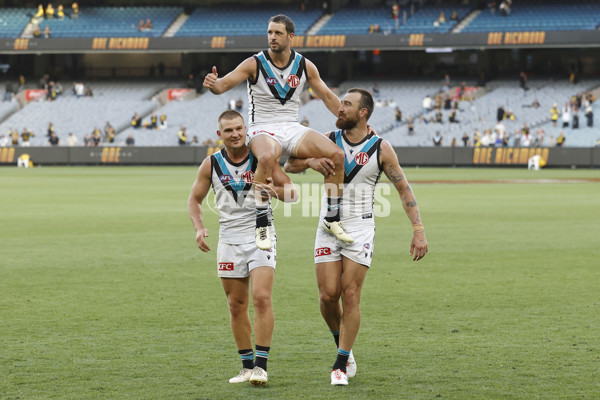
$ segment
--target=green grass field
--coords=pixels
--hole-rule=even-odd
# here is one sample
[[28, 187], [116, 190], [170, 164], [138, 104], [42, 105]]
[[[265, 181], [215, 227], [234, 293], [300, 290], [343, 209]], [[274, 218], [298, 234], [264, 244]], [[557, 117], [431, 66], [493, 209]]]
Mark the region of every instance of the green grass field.
[[[600, 394], [600, 182], [540, 183], [536, 179], [600, 179], [599, 170], [449, 169], [405, 169], [410, 181], [479, 181], [475, 183], [413, 183], [430, 245], [430, 253], [421, 262], [412, 262], [408, 254], [412, 230], [394, 191], [390, 196], [391, 216], [378, 219], [375, 258], [365, 284], [362, 301], [362, 325], [354, 349], [359, 371], [348, 387], [331, 387], [328, 380], [337, 349], [320, 315], [312, 259], [316, 217], [300, 217], [300, 204], [292, 206], [293, 217], [283, 218], [283, 207], [277, 207], [278, 261], [274, 297], [276, 323], [269, 365], [269, 385], [263, 389], [226, 382], [239, 371], [240, 363], [230, 330], [227, 307], [215, 266], [218, 225], [215, 214], [206, 214], [213, 253], [204, 255], [196, 247], [185, 204], [197, 169], [193, 167], [35, 168], [31, 170], [0, 167], [0, 399], [594, 399]], [[318, 175], [293, 176], [294, 182], [320, 182]], [[532, 180], [528, 183], [480, 183], [500, 179]]]

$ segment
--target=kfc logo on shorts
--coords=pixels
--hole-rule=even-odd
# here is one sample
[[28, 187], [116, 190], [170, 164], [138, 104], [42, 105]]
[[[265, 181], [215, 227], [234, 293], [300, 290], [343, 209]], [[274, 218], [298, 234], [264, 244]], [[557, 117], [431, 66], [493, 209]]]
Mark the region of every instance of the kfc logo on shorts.
[[247, 183], [252, 183], [254, 179], [254, 172], [251, 170], [247, 170], [249, 171], [245, 171], [242, 175], [242, 180]]
[[323, 256], [327, 255], [331, 255], [331, 249], [327, 247], [322, 247], [324, 248], [319, 248], [315, 250], [315, 257]]
[[266, 81], [268, 85], [276, 85], [278, 82], [276, 78], [266, 78]]
[[355, 158], [354, 158], [357, 164], [362, 166], [363, 165], [367, 164], [369, 160], [369, 157], [367, 153], [363, 152], [360, 152], [356, 154]]
[[233, 271], [234, 269], [234, 264], [232, 263], [218, 263], [218, 270], [221, 271]]
[[298, 87], [300, 82], [300, 78], [297, 77], [299, 76], [293, 75], [289, 75], [287, 79], [287, 83], [289, 87], [293, 88], [297, 88]]
[[221, 175], [219, 178], [221, 182], [228, 182], [232, 180], [232, 176], [230, 175]]

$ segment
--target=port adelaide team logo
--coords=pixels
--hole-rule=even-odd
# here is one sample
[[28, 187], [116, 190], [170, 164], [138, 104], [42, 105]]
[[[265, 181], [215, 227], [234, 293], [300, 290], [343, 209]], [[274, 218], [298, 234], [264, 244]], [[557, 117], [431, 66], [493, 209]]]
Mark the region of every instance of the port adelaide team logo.
[[299, 79], [297, 75], [295, 75], [291, 74], [293, 75], [289, 75], [287, 79], [287, 83], [290, 88], [297, 88], [300, 82], [300, 77]]

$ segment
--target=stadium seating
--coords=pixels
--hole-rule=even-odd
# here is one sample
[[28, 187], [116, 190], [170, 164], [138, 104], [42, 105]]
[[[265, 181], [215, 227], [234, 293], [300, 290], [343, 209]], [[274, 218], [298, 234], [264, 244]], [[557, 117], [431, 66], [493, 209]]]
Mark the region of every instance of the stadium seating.
[[[406, 24], [401, 23], [398, 29], [395, 28], [395, 22], [391, 17], [391, 12], [389, 7], [366, 8], [348, 8], [340, 10], [334, 14], [330, 20], [319, 30], [318, 34], [367, 34], [369, 30], [369, 26], [373, 24], [379, 24], [383, 34], [398, 33], [406, 34], [409, 33], [444, 33], [448, 32], [458, 23], [449, 19], [455, 10], [459, 16], [459, 20], [465, 17], [470, 11], [470, 7], [459, 7], [455, 6], [439, 7], [428, 6], [420, 9], [407, 19]], [[442, 11], [445, 14], [447, 21], [437, 26], [433, 24], [439, 16]]]
[[222, 6], [217, 8], [207, 7], [200, 7], [195, 10], [176, 34], [176, 36], [217, 36], [266, 35], [268, 19], [276, 14], [283, 13], [289, 16], [295, 22], [295, 35], [302, 35], [322, 16], [322, 11], [316, 10], [311, 10], [304, 13], [288, 7], [282, 8], [240, 7]]
[[33, 10], [26, 8], [7, 8], [3, 9], [0, 9], [0, 38], [15, 38], [19, 36], [33, 15]]
[[[507, 119], [502, 121], [506, 130], [511, 136], [510, 144], [514, 144], [515, 132], [520, 130], [526, 122], [532, 133], [541, 124], [547, 132], [545, 145], [549, 146], [555, 144], [550, 142], [550, 136], [557, 136], [556, 128], [552, 129], [547, 127], [550, 120], [550, 110], [555, 102], [561, 108], [574, 94], [592, 89], [600, 85], [600, 81], [586, 81], [574, 85], [567, 82], [545, 81], [529, 81], [530, 90], [523, 91], [516, 80], [496, 80], [488, 83], [486, 87], [487, 93], [471, 103], [467, 101], [460, 102], [460, 110], [457, 115], [458, 123], [448, 123], [449, 110], [442, 110], [443, 118], [443, 124], [421, 121], [415, 118], [415, 134], [409, 137], [407, 125], [399, 126], [383, 136], [395, 146], [431, 146], [433, 137], [436, 131], [440, 131], [444, 139], [444, 146], [449, 146], [454, 138], [460, 146], [462, 137], [465, 132], [471, 139], [476, 128], [482, 135], [484, 129], [494, 129], [496, 123], [496, 112], [499, 106], [511, 111], [516, 115], [515, 121]], [[542, 105], [538, 108], [528, 107], [535, 99]], [[431, 111], [423, 116], [428, 119], [434, 116], [435, 111]], [[579, 142], [571, 141], [565, 146], [574, 146]], [[584, 125], [584, 118], [580, 116], [580, 126]]]
[[530, 4], [520, 2], [515, 3], [509, 16], [503, 16], [497, 12], [493, 13], [488, 10], [483, 11], [472, 21], [468, 24], [462, 32], [474, 32], [507, 31], [511, 32], [522, 31], [586, 30], [595, 30], [600, 23], [600, 3], [596, 1], [586, 1], [576, 0], [574, 1], [546, 4], [542, 3]]
[[0, 124], [0, 132], [6, 132], [13, 127], [20, 132], [25, 128], [33, 131], [36, 136], [30, 140], [33, 146], [45, 146], [47, 142], [46, 134], [49, 121], [53, 122], [58, 137], [65, 143], [68, 133], [72, 132], [81, 144], [86, 134], [91, 134], [95, 127], [102, 130], [108, 120], [118, 132], [128, 127], [135, 111], [144, 116], [159, 107], [159, 103], [150, 99], [155, 94], [165, 87], [173, 87], [173, 83], [166, 82], [154, 83], [149, 82], [139, 83], [110, 82], [110, 83], [90, 82], [94, 92], [94, 97], [86, 97], [78, 98], [69, 90], [70, 86], [65, 83], [65, 93], [53, 101], [31, 102], [22, 109], [14, 113]]
[[[39, 23], [42, 32], [46, 26], [50, 27], [52, 38], [86, 37], [160, 37], [183, 10], [179, 7], [87, 7], [80, 10], [79, 18], [73, 19], [66, 17], [62, 19], [55, 18], [48, 20], [43, 20]], [[146, 21], [149, 17], [154, 25], [151, 31], [138, 31], [137, 27], [140, 20]]]

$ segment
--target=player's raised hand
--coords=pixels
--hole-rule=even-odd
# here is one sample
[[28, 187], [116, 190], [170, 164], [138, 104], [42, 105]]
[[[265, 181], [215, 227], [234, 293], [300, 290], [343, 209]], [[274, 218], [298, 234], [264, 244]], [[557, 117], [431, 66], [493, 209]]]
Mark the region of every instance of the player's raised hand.
[[209, 89], [213, 87], [216, 82], [218, 78], [218, 74], [216, 66], [213, 66], [212, 71], [212, 73], [207, 74], [204, 81], [203, 86]]
[[199, 248], [201, 250], [204, 252], [209, 252], [210, 248], [207, 243], [205, 239], [209, 234], [207, 229], [199, 229], [196, 233], [196, 241]]

